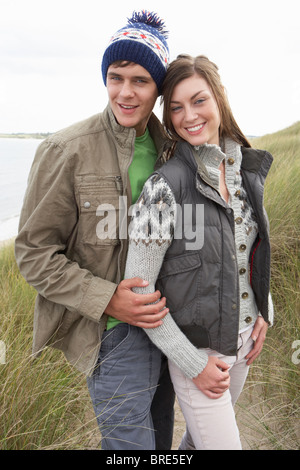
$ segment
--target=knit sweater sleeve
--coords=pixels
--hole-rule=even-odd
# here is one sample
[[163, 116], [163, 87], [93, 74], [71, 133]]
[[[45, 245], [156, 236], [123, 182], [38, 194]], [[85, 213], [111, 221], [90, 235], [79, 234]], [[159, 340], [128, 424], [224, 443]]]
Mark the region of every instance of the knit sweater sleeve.
[[[174, 196], [166, 181], [161, 176], [153, 174], [145, 183], [142, 194], [134, 207], [131, 222], [129, 228], [129, 246], [125, 274], [125, 278], [131, 278], [137, 276], [148, 281], [149, 285], [144, 288], [133, 288], [136, 293], [150, 293], [155, 292], [155, 284], [166, 252], [172, 240], [174, 232], [176, 216], [176, 204]], [[164, 317], [162, 326], [144, 330], [154, 344], [173, 362], [180, 368], [187, 377], [194, 378], [203, 370], [207, 363], [208, 357], [204, 351], [193, 346], [177, 325], [170, 312]]]

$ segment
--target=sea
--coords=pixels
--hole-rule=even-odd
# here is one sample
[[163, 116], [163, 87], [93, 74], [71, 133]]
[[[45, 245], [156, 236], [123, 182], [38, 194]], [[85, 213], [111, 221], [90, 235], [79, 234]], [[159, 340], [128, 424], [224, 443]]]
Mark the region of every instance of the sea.
[[27, 185], [28, 177], [37, 147], [42, 141], [41, 139], [21, 138], [0, 138], [0, 241], [4, 241], [14, 237], [17, 235], [20, 214]]

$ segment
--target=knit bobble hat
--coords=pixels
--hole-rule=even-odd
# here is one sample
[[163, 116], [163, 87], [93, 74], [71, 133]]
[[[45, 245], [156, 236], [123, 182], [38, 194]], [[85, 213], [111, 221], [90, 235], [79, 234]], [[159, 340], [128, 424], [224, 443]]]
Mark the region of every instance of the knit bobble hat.
[[114, 62], [119, 60], [130, 61], [142, 66], [150, 73], [157, 86], [159, 94], [161, 94], [161, 89], [169, 61], [169, 51], [167, 43], [167, 32], [163, 21], [156, 14], [144, 10], [140, 12], [133, 12], [132, 18], [128, 19], [128, 24], [113, 35], [104, 53], [102, 61], [102, 73], [105, 86], [108, 67]]

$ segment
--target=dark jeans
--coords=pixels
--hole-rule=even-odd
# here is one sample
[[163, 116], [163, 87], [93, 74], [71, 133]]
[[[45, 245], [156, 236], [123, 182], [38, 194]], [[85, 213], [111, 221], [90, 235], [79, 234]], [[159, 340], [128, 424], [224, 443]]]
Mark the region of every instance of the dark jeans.
[[88, 385], [98, 423], [102, 437], [102, 450], [171, 450], [173, 432], [174, 416], [174, 393], [168, 370], [167, 360], [150, 340], [142, 329], [122, 323], [104, 333], [101, 346], [98, 363], [92, 376], [88, 378]]

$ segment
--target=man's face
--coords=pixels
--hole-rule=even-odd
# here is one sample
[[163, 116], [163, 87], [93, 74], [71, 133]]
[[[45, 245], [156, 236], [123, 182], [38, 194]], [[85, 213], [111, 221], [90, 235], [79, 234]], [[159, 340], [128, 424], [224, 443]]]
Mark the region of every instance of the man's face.
[[140, 65], [132, 63], [124, 67], [110, 65], [107, 74], [107, 88], [111, 107], [117, 121], [121, 125], [125, 127], [131, 127], [135, 129], [137, 137], [143, 135], [146, 129], [149, 118], [158, 96], [156, 84], [147, 70]]

